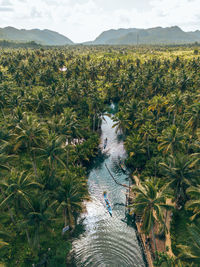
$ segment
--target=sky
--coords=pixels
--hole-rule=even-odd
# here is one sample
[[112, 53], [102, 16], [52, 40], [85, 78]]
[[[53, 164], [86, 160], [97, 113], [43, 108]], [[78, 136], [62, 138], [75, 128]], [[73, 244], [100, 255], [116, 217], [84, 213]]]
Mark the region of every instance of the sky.
[[34, 29], [34, 28], [54, 30], [68, 37], [74, 42], [81, 42], [94, 40], [99, 34], [106, 30], [122, 28], [149, 28], [159, 26], [163, 27], [178, 26], [185, 31], [192, 31], [200, 29], [200, 0], [0, 0], [0, 28], [11, 26], [21, 29]]

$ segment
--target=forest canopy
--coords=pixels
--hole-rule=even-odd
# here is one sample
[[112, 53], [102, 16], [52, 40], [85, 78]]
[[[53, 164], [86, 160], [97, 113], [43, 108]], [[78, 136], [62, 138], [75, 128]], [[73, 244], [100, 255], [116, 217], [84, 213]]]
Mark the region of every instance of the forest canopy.
[[[175, 256], [186, 266], [198, 266], [200, 262], [200, 251], [199, 236], [194, 234], [198, 232], [200, 205], [199, 199], [200, 141], [200, 60], [197, 47], [149, 47], [78, 46], [72, 47], [47, 49], [42, 47], [34, 49], [26, 48], [11, 49], [5, 48], [0, 51], [0, 211], [0, 261], [7, 266], [31, 266], [31, 264], [41, 264], [48, 258], [49, 266], [66, 266], [66, 256], [71, 248], [71, 233], [75, 234], [78, 217], [84, 208], [83, 201], [88, 199], [87, 177], [89, 165], [98, 153], [99, 137], [99, 129], [106, 106], [112, 102], [118, 103], [118, 110], [114, 118], [118, 130], [123, 133], [125, 146], [128, 155], [126, 163], [130, 170], [139, 172], [143, 188], [156, 188], [160, 193], [166, 184], [171, 194], [171, 199], [174, 204], [174, 214], [171, 224], [172, 249]], [[148, 233], [153, 220], [142, 227]], [[62, 235], [62, 229], [68, 225], [71, 231]], [[141, 210], [141, 206], [134, 205], [133, 209]], [[162, 205], [165, 198], [163, 194]]]

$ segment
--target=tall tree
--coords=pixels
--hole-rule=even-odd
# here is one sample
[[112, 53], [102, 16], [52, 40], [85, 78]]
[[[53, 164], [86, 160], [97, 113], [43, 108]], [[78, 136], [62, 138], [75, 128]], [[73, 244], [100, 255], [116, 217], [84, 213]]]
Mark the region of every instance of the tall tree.
[[169, 196], [168, 185], [165, 185], [159, 188], [159, 184], [154, 181], [147, 181], [137, 186], [133, 186], [132, 191], [137, 195], [135, 196], [133, 204], [129, 205], [134, 213], [142, 215], [142, 230], [147, 234], [149, 234], [151, 230], [154, 243], [154, 246], [157, 251], [155, 239], [154, 228], [156, 222], [164, 226], [164, 217], [163, 210], [167, 207], [166, 202], [166, 198]]
[[181, 154], [178, 154], [175, 156], [170, 155], [165, 161], [159, 164], [162, 166], [162, 172], [163, 174], [168, 180], [171, 184], [171, 186], [174, 190], [175, 196], [177, 202], [182, 199], [184, 203], [186, 199], [186, 190], [191, 184], [195, 182], [198, 176], [198, 172], [199, 172], [195, 167], [196, 163], [197, 165], [197, 160], [190, 156]]

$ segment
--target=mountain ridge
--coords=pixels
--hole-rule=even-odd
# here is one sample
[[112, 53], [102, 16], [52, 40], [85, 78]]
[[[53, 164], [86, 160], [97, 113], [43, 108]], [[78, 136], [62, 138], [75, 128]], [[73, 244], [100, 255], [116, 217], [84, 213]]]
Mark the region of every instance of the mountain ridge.
[[200, 32], [199, 30], [187, 32], [183, 31], [179, 26], [166, 27], [164, 28], [159, 26], [154, 28], [142, 29], [134, 28], [122, 29], [124, 28], [116, 29], [111, 29], [103, 32], [92, 42], [89, 44], [100, 45], [106, 44], [113, 45], [121, 45], [126, 44], [130, 45], [141, 44], [182, 44], [196, 42], [200, 42]]
[[38, 29], [33, 29], [29, 30], [23, 29], [17, 29], [14, 27], [8, 26], [4, 28], [0, 28], [0, 40], [4, 40], [22, 42], [29, 42], [33, 41], [39, 44], [46, 45], [70, 45], [74, 43], [70, 40], [70, 39], [65, 36], [60, 34], [57, 32], [50, 30], [46, 29], [42, 30]]
[[73, 43], [73, 41], [58, 32], [46, 29], [42, 30], [36, 28], [36, 29], [27, 30], [25, 29], [17, 29], [14, 27], [8, 26], [4, 28], [0, 28], [0, 40], [12, 41], [17, 42], [36, 42], [37, 44], [53, 46], [73, 45], [77, 44], [88, 45], [125, 45], [148, 44], [152, 45], [157, 44], [185, 44], [189, 43], [200, 42], [200, 31], [198, 30], [185, 32], [181, 28], [177, 26], [167, 27], [159, 27], [161, 26], [146, 29], [138, 28], [128, 28], [110, 29], [102, 32], [94, 41], [90, 41], [81, 43]]

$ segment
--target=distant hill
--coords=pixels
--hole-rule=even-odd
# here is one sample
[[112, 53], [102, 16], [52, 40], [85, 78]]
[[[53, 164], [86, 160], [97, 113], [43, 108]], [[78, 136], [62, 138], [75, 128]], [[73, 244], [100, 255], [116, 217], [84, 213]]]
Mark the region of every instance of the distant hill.
[[13, 27], [6, 27], [4, 28], [0, 28], [0, 40], [4, 40], [20, 42], [29, 42], [33, 41], [39, 44], [46, 45], [69, 45], [74, 43], [68, 38], [56, 32], [49, 30], [41, 30], [37, 29], [27, 30], [23, 29], [19, 30]]
[[189, 43], [200, 42], [200, 31], [190, 32], [185, 32], [177, 26], [163, 28], [162, 27], [158, 27], [146, 29], [136, 29], [136, 28], [112, 30], [105, 31], [98, 36], [93, 42], [89, 43], [95, 45], [106, 44], [121, 45], [126, 44], [130, 45], [141, 44], [182, 44]]

